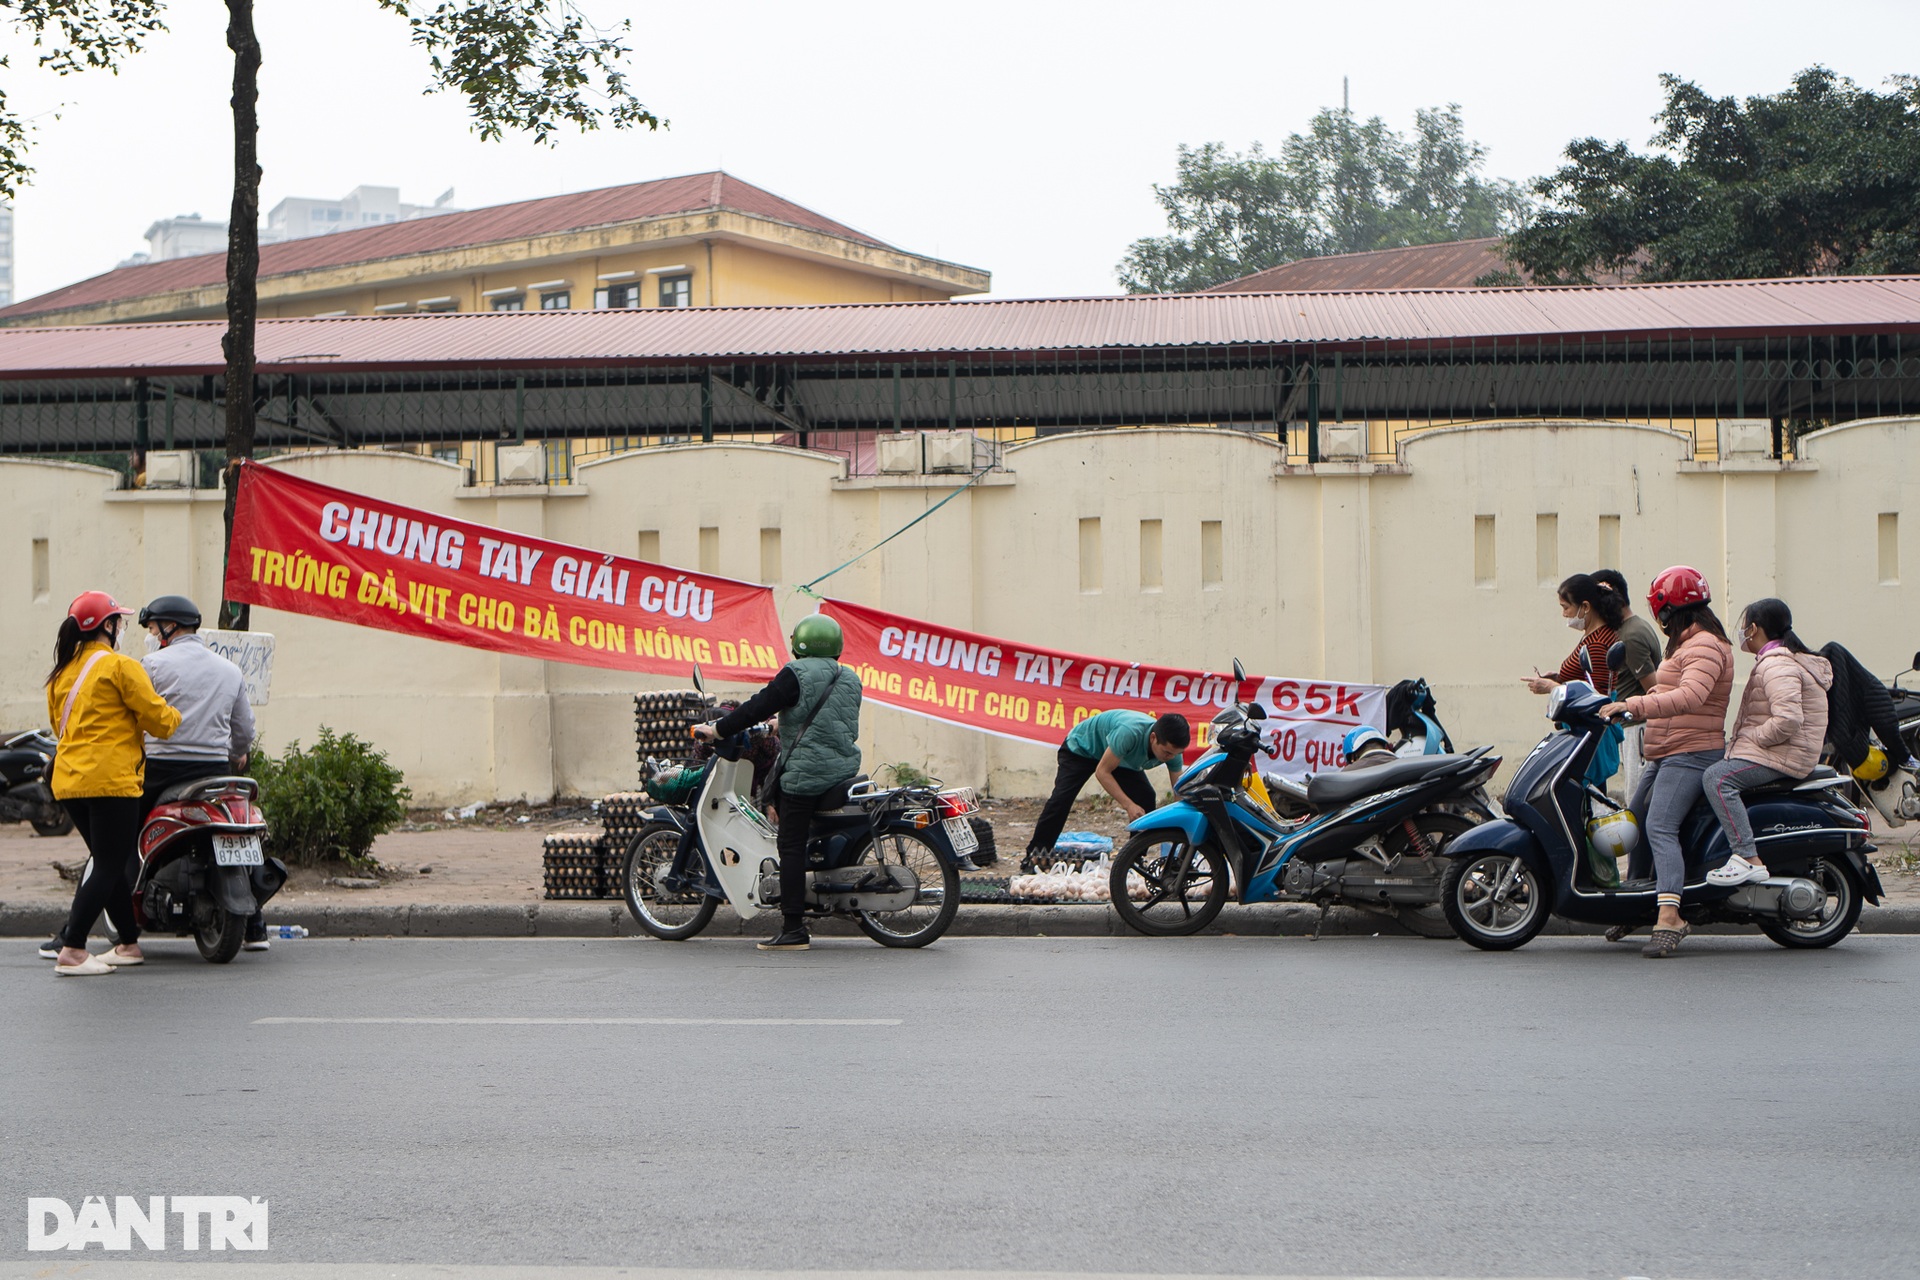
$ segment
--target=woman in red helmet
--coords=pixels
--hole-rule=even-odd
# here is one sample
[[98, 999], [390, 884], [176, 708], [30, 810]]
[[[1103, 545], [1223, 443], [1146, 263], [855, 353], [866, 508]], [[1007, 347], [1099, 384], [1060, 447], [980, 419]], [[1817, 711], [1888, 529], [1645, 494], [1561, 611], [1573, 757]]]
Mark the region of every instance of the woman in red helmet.
[[[59, 742], [49, 786], [68, 811], [90, 852], [66, 924], [57, 939], [56, 975], [93, 976], [143, 962], [131, 897], [131, 865], [136, 854], [144, 764], [142, 732], [165, 739], [179, 726], [182, 715], [158, 696], [141, 662], [115, 652], [124, 617], [130, 613], [105, 592], [91, 591], [76, 597], [58, 631], [55, 664], [46, 681], [49, 718]], [[86, 952], [88, 930], [104, 909], [118, 932], [118, 945], [96, 958]]]
[[[1704, 576], [1689, 566], [1673, 566], [1655, 577], [1648, 598], [1650, 610], [1668, 638], [1663, 663], [1655, 670], [1650, 692], [1602, 707], [1601, 714], [1610, 717], [1624, 713], [1646, 722], [1643, 750], [1646, 765], [1629, 806], [1644, 831], [1654, 865], [1658, 918], [1643, 955], [1656, 959], [1673, 955], [1688, 930], [1678, 913], [1686, 872], [1679, 834], [1682, 823], [1703, 794], [1705, 770], [1723, 758], [1733, 669], [1732, 646], [1710, 606], [1711, 597]], [[1609, 940], [1620, 941], [1631, 929], [1617, 925], [1607, 933]]]

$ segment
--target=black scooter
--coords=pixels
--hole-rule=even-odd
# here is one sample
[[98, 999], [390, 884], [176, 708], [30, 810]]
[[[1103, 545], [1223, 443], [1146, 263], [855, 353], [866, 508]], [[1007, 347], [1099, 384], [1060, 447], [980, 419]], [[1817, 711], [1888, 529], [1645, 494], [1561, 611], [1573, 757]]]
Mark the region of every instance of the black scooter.
[[[1604, 885], [1595, 878], [1585, 832], [1596, 807], [1613, 809], [1612, 802], [1583, 779], [1606, 725], [1597, 713], [1608, 699], [1577, 680], [1554, 689], [1547, 713], [1557, 726], [1519, 765], [1501, 804], [1509, 818], [1479, 825], [1453, 842], [1442, 884], [1442, 907], [1459, 938], [1483, 950], [1512, 950], [1535, 938], [1553, 914], [1587, 924], [1644, 926], [1656, 920], [1656, 890], [1650, 878]], [[1869, 855], [1869, 817], [1841, 794], [1850, 778], [1823, 767], [1804, 780], [1746, 792], [1747, 807], [1770, 878], [1736, 887], [1711, 885], [1705, 877], [1732, 854], [1720, 824], [1703, 798], [1681, 828], [1687, 870], [1680, 912], [1689, 923], [1755, 923], [1771, 940], [1789, 949], [1830, 947], [1854, 929], [1864, 902], [1878, 903], [1883, 891]]]
[[57, 742], [51, 735], [41, 729], [11, 735], [0, 741], [0, 822], [29, 822], [39, 836], [57, 837], [69, 834], [73, 829], [72, 819], [51, 794], [49, 783]]

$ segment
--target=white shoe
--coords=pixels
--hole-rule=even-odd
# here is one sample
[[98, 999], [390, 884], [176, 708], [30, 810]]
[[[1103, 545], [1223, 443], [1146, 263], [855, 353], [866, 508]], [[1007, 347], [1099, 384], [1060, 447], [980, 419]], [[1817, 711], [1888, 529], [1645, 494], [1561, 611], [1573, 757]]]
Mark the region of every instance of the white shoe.
[[54, 972], [59, 976], [100, 976], [115, 973], [115, 967], [104, 962], [99, 957], [90, 955], [85, 961], [69, 965], [56, 964]]
[[1709, 873], [1706, 878], [1709, 884], [1725, 887], [1765, 881], [1770, 874], [1763, 865], [1753, 864], [1736, 854], [1731, 856], [1724, 865]]

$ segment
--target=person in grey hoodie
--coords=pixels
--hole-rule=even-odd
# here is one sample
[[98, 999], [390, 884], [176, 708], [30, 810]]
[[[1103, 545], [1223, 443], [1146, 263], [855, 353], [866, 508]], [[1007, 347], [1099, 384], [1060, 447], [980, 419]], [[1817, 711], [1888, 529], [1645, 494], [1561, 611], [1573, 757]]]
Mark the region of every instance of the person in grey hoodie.
[[1828, 725], [1828, 692], [1834, 680], [1829, 660], [1810, 652], [1793, 631], [1789, 607], [1779, 599], [1765, 598], [1746, 607], [1737, 633], [1741, 648], [1757, 657], [1744, 691], [1725, 758], [1705, 771], [1704, 791], [1726, 834], [1733, 852], [1725, 864], [1706, 877], [1714, 885], [1736, 885], [1765, 880], [1769, 874], [1759, 854], [1741, 792], [1763, 785], [1806, 777], [1817, 764]]

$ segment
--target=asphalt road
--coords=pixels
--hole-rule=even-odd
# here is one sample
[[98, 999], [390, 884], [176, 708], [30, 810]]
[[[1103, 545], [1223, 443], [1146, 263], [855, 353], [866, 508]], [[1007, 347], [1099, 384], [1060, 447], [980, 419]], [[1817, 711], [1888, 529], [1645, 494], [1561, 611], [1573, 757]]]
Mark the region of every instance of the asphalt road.
[[1501, 957], [1447, 942], [1382, 939], [956, 939], [909, 954], [836, 938], [803, 955], [762, 955], [742, 941], [302, 941], [213, 968], [179, 940], [155, 942], [148, 967], [93, 980], [56, 980], [20, 939], [0, 958], [0, 1192], [0, 1273], [80, 1255], [27, 1254], [20, 1226], [28, 1196], [241, 1194], [271, 1201], [271, 1254], [166, 1254], [182, 1262], [547, 1264], [668, 1268], [977, 1270], [1407, 1276], [1911, 1277], [1920, 1265], [1920, 1128], [1912, 1101], [1920, 938], [1857, 937], [1828, 953], [1786, 953], [1759, 939], [1697, 938], [1671, 963], [1590, 939], [1550, 939]]

